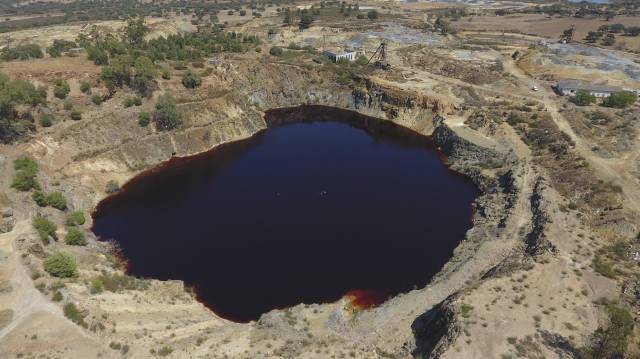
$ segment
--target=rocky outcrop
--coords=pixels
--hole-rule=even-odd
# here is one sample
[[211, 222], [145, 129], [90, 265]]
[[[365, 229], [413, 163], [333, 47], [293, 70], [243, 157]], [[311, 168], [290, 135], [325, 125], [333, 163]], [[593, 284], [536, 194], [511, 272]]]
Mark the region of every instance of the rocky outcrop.
[[420, 359], [437, 358], [450, 344], [454, 342], [460, 331], [459, 327], [456, 325], [455, 312], [452, 305], [456, 296], [451, 296], [420, 316], [412, 323], [411, 327], [415, 340], [415, 348], [412, 354], [415, 358]]
[[532, 226], [531, 230], [527, 235], [525, 239], [526, 253], [530, 255], [537, 255], [547, 251], [555, 252], [556, 250], [554, 246], [546, 239], [545, 228], [549, 220], [548, 216], [543, 207], [543, 199], [542, 192], [544, 185], [544, 181], [542, 177], [537, 177], [533, 192], [530, 198], [530, 203], [532, 215]]

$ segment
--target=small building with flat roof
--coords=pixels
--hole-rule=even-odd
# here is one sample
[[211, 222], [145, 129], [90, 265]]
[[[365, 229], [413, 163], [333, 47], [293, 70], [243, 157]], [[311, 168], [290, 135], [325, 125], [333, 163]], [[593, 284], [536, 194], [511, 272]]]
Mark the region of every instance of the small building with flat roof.
[[337, 62], [343, 60], [352, 61], [356, 60], [356, 55], [358, 54], [354, 51], [348, 50], [341, 51], [325, 50], [324, 52], [323, 50], [323, 55], [327, 57], [333, 61], [333, 62]]
[[625, 91], [622, 87], [612, 86], [607, 85], [584, 82], [580, 80], [570, 79], [560, 80], [555, 87], [555, 88], [560, 94], [568, 96], [573, 96], [579, 91], [585, 91], [596, 97], [601, 98], [607, 97], [614, 93], [618, 92]]

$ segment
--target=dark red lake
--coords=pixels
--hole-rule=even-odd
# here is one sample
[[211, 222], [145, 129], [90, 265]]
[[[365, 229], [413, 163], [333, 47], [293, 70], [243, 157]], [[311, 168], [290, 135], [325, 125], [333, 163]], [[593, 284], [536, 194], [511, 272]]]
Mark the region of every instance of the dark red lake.
[[479, 193], [469, 181], [449, 171], [429, 139], [392, 126], [387, 130], [369, 130], [343, 122], [338, 114], [334, 122], [291, 123], [273, 127], [247, 140], [225, 145], [203, 155], [171, 162], [132, 181], [118, 194], [99, 204], [94, 219], [94, 232], [103, 239], [116, 239], [128, 261], [130, 275], [163, 279], [179, 279], [196, 288], [199, 298], [220, 316], [239, 322], [254, 320], [267, 311], [303, 303], [332, 302], [349, 292], [369, 293], [375, 304], [388, 297], [426, 284], [448, 259], [471, 225], [472, 203]]

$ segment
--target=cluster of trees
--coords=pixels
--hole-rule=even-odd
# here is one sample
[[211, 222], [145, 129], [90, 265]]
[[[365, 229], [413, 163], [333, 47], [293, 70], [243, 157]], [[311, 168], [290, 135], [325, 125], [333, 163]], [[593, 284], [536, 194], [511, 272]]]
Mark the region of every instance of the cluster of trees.
[[626, 36], [630, 36], [634, 37], [640, 35], [640, 26], [636, 26], [626, 27], [622, 24], [614, 24], [610, 25], [601, 25], [597, 31], [590, 31], [585, 38], [586, 41], [590, 43], [595, 43], [600, 40], [602, 40], [602, 45], [609, 46], [615, 44], [616, 39], [614, 34], [623, 34]]
[[617, 358], [624, 358], [630, 340], [629, 336], [632, 334], [634, 327], [634, 321], [629, 311], [622, 307], [612, 304], [607, 304], [606, 311], [608, 318], [608, 322], [606, 327], [598, 327], [592, 337], [589, 345], [582, 350], [580, 357], [586, 359]]
[[[149, 96], [156, 87], [155, 79], [159, 72], [155, 62], [170, 60], [176, 61], [199, 60], [214, 53], [225, 52], [242, 52], [258, 45], [260, 41], [257, 36], [224, 31], [218, 27], [214, 27], [194, 33], [185, 33], [158, 38], [147, 41], [145, 37], [149, 30], [145, 23], [144, 18], [130, 18], [121, 39], [111, 35], [102, 36], [96, 31], [87, 36], [79, 36], [77, 43], [86, 48], [89, 58], [97, 64], [103, 65], [101, 77], [111, 95], [116, 88], [127, 85], [143, 96]], [[191, 78], [186, 81], [190, 84], [198, 82], [196, 78]], [[169, 78], [170, 74], [163, 72], [163, 78]]]
[[77, 47], [77, 46], [76, 42], [57, 39], [55, 39], [52, 45], [48, 48], [47, 49], [47, 53], [52, 57], [58, 57], [62, 55], [62, 54], [70, 49]]
[[289, 8], [285, 8], [283, 16], [283, 24], [289, 26], [293, 25], [298, 20], [298, 26], [301, 30], [308, 29], [312, 24], [315, 20], [315, 16], [319, 15], [319, 10], [313, 7], [310, 9], [296, 9], [296, 11], [293, 11]]
[[[606, 107], [619, 108], [625, 108], [630, 106], [634, 104], [637, 100], [637, 96], [635, 92], [627, 91], [623, 91], [614, 93], [607, 97], [603, 100], [602, 105]], [[579, 106], [587, 106], [592, 104], [596, 102], [596, 97], [587, 91], [580, 90], [569, 100]]]
[[617, 108], [625, 108], [634, 104], [637, 100], [637, 96], [635, 92], [627, 91], [622, 91], [610, 95], [603, 100], [603, 106]]
[[24, 80], [10, 80], [8, 76], [0, 73], [0, 143], [8, 143], [17, 139], [28, 131], [34, 129], [33, 119], [30, 112], [18, 111], [16, 109], [18, 105], [27, 105], [33, 107], [40, 105], [46, 104], [46, 89], [41, 87], [36, 88], [33, 84]]
[[[89, 0], [79, 0], [71, 2], [33, 2], [16, 7], [10, 6], [3, 10], [2, 14], [27, 15], [42, 15], [44, 16], [0, 22], [0, 32], [42, 26], [81, 21], [112, 20], [125, 19], [130, 16], [164, 17], [174, 14], [192, 17], [193, 24], [208, 23], [214, 23], [218, 21], [217, 14], [221, 11], [231, 8], [239, 12], [244, 5], [255, 10], [265, 10], [267, 6], [279, 6], [283, 4], [292, 4], [290, 0], [248, 1], [193, 1], [173, 0], [158, 2], [141, 2], [134, 0], [97, 1]], [[53, 16], [47, 16], [52, 13], [62, 13], [65, 15]], [[254, 11], [254, 16], [259, 13]]]
[[26, 60], [34, 58], [42, 58], [44, 55], [41, 48], [37, 45], [33, 44], [25, 44], [23, 45], [19, 45], [15, 47], [7, 48], [3, 49], [0, 53], [0, 59], [7, 61], [16, 60]]

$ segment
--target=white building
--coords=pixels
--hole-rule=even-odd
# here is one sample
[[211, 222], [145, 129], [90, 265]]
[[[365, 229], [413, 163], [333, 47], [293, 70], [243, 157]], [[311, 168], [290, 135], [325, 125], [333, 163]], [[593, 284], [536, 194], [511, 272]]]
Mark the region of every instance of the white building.
[[354, 51], [347, 50], [340, 52], [328, 50], [324, 50], [326, 51], [323, 51], [323, 55], [327, 57], [333, 61], [333, 62], [337, 62], [341, 60], [353, 61], [357, 59], [356, 58], [357, 53]]
[[559, 80], [555, 88], [560, 94], [568, 96], [572, 96], [576, 94], [580, 90], [589, 92], [592, 95], [596, 97], [601, 98], [607, 97], [614, 93], [624, 91], [626, 90], [622, 88], [615, 86], [602, 85], [584, 82], [579, 80], [569, 79], [565, 80]]

